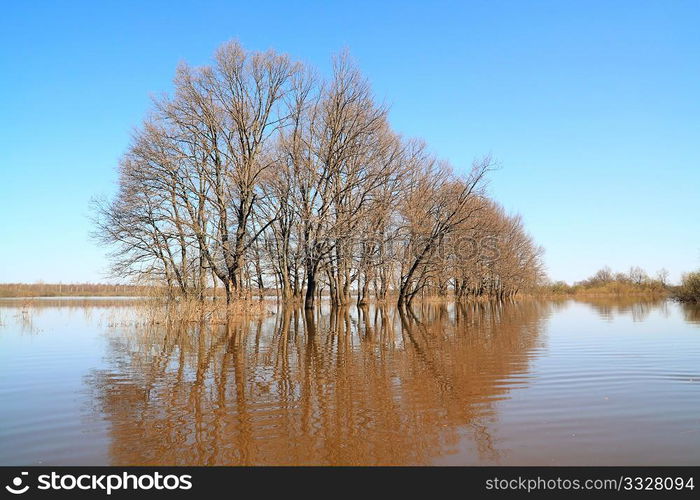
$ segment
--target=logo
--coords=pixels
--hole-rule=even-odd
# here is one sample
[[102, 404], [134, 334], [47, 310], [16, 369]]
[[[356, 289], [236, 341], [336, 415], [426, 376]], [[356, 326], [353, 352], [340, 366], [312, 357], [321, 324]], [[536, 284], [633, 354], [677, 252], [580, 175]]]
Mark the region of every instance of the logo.
[[[38, 490], [104, 490], [108, 496], [115, 490], [148, 490], [152, 489], [159, 490], [189, 490], [193, 487], [191, 475], [162, 474], [158, 471], [151, 474], [132, 474], [125, 472], [118, 474], [83, 474], [77, 475], [53, 473], [49, 474], [43, 474], [36, 477]], [[21, 472], [21, 475], [13, 478], [10, 485], [5, 486], [7, 491], [16, 495], [25, 494], [30, 488], [30, 484], [23, 485], [24, 476], [28, 476], [29, 472]]]
[[23, 494], [29, 489], [29, 485], [21, 487], [23, 480], [22, 476], [27, 476], [29, 472], [21, 472], [21, 476], [13, 478], [12, 483], [13, 486], [8, 486], [10, 485], [5, 486], [6, 490], [13, 494]]

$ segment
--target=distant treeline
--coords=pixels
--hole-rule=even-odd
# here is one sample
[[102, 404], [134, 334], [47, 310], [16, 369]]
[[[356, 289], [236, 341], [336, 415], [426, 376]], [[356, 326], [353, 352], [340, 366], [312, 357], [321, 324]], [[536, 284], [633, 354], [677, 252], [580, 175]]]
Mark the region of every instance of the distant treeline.
[[563, 281], [552, 282], [539, 288], [539, 292], [546, 295], [552, 294], [557, 295], [659, 295], [668, 295], [682, 302], [695, 303], [700, 303], [700, 271], [685, 273], [682, 277], [680, 285], [676, 286], [668, 284], [668, 271], [664, 269], [659, 270], [653, 277], [640, 267], [634, 266], [626, 273], [620, 272], [614, 272], [606, 266], [587, 279], [570, 285]]
[[587, 279], [570, 285], [563, 281], [553, 282], [541, 287], [540, 291], [546, 294], [598, 295], [633, 295], [637, 294], [652, 295], [661, 295], [668, 294], [671, 290], [668, 281], [669, 272], [662, 268], [652, 277], [643, 269], [637, 266], [632, 266], [628, 272], [614, 272], [606, 266]]
[[153, 288], [149, 287], [130, 285], [84, 283], [70, 284], [56, 284], [36, 283], [32, 284], [22, 283], [8, 283], [4, 284], [0, 284], [0, 297], [48, 297], [71, 296], [139, 296], [152, 294]]

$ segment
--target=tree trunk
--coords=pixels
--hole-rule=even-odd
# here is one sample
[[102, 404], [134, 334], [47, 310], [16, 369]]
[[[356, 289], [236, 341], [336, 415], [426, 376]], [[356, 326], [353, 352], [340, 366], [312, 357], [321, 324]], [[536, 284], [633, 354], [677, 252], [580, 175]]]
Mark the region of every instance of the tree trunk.
[[315, 295], [317, 283], [316, 279], [317, 263], [307, 263], [307, 285], [305, 298], [305, 302], [304, 306], [306, 310], [313, 310], [315, 303]]

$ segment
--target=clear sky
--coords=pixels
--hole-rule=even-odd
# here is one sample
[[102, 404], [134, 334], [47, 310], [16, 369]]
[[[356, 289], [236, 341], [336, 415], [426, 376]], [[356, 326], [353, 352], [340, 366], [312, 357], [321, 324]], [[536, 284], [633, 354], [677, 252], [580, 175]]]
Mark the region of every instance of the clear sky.
[[652, 273], [665, 266], [677, 280], [681, 271], [700, 268], [700, 1], [582, 1], [342, 2], [114, 2], [94, 1], [80, 2], [3, 2], [0, 30], [0, 282], [101, 281], [107, 266], [104, 251], [89, 240], [89, 198], [114, 192], [117, 161], [148, 108], [151, 95], [170, 90], [176, 63], [206, 64], [220, 43], [236, 37], [249, 49], [275, 48], [327, 71], [331, 54], [347, 47], [375, 87], [376, 95], [390, 104], [392, 125], [402, 134], [423, 137], [437, 153], [465, 172], [473, 158], [492, 152], [502, 166], [491, 178], [490, 193], [508, 209], [522, 214], [530, 232], [546, 250], [546, 264], [553, 279], [580, 280], [606, 264], [619, 271], [638, 264]]

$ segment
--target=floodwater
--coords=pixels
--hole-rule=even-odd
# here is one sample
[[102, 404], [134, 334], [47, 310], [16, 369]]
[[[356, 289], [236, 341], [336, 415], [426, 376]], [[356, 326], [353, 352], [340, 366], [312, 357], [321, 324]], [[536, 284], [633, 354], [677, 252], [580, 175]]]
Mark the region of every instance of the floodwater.
[[333, 310], [325, 307], [308, 316], [301, 310], [276, 311], [272, 303], [265, 317], [232, 320], [228, 325], [138, 325], [135, 302], [125, 299], [0, 299], [0, 465], [359, 464], [570, 465], [700, 465], [700, 309], [665, 301], [603, 300], [529, 301], [501, 304], [423, 304], [403, 316], [393, 307]]

